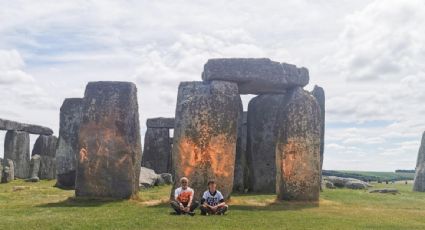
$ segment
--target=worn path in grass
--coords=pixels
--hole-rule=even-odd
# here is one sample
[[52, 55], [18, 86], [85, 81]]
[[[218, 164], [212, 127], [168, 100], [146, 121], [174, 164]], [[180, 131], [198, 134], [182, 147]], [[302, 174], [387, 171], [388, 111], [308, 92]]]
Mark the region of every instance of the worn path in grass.
[[[170, 190], [170, 186], [164, 186], [142, 191], [140, 195], [140, 200], [122, 201], [102, 201], [73, 199], [74, 191], [70, 190], [63, 190], [53, 187], [56, 181], [44, 181], [37, 183], [29, 183], [18, 180], [8, 184], [0, 184], [0, 229], [155, 229], [159, 230], [172, 229], [425, 229], [425, 193], [411, 193], [411, 185], [398, 184], [392, 185], [376, 185], [376, 187], [392, 186], [398, 188], [402, 193], [398, 195], [380, 194], [371, 194], [365, 191], [357, 191], [344, 189], [326, 190], [321, 194], [321, 201], [317, 204], [282, 202], [275, 202], [274, 195], [232, 195], [229, 214], [222, 216], [176, 216], [169, 215], [170, 211], [167, 202]], [[24, 190], [12, 191], [14, 186], [26, 186]]]

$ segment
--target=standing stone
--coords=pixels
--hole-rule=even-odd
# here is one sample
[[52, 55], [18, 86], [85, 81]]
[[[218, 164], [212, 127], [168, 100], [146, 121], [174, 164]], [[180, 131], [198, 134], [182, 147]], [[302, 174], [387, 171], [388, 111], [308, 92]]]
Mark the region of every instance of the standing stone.
[[40, 135], [37, 139], [33, 147], [32, 155], [40, 155], [40, 161], [39, 178], [42, 179], [48, 179], [48, 180], [56, 178], [56, 160], [55, 158], [57, 141], [57, 137], [53, 136]]
[[15, 172], [14, 162], [10, 159], [4, 159], [3, 162], [3, 174], [1, 179], [1, 183], [7, 183], [13, 181], [15, 178], [14, 172]]
[[278, 117], [281, 107], [285, 106], [288, 99], [285, 94], [264, 94], [256, 97], [251, 100], [248, 106], [248, 132], [247, 151], [250, 173], [250, 179], [249, 190], [253, 192], [272, 193], [276, 193], [276, 145], [278, 130]]
[[12, 160], [14, 164], [14, 175], [16, 178], [25, 179], [29, 176], [30, 158], [30, 142], [29, 133], [20, 131], [7, 131], [5, 138], [4, 147], [4, 158]]
[[235, 156], [237, 136], [237, 124], [239, 110], [241, 101], [236, 84], [222, 81], [212, 81], [210, 82], [182, 82], [179, 86], [176, 111], [172, 160], [175, 179], [174, 188], [179, 186], [179, 179], [184, 176], [188, 177], [190, 185], [195, 191], [194, 199], [199, 200], [202, 194], [207, 188], [207, 184], [208, 180], [215, 180], [218, 184], [218, 188], [223, 194], [226, 199], [229, 197], [233, 187]]
[[30, 176], [28, 181], [35, 182], [39, 181], [40, 177], [39, 179], [40, 165], [41, 159], [40, 155], [36, 154], [31, 157], [30, 168]]
[[171, 163], [170, 161], [171, 147], [169, 137], [170, 133], [169, 132], [169, 128], [148, 128], [145, 135], [144, 148], [142, 160], [142, 166], [149, 168], [154, 170], [157, 174], [170, 172]]
[[418, 154], [414, 182], [413, 191], [420, 192], [425, 192], [425, 131], [423, 134], [421, 143]]
[[141, 147], [141, 143], [137, 94], [137, 89], [135, 84], [128, 82], [90, 82], [86, 88], [82, 110], [82, 120], [79, 133], [79, 153], [77, 159], [77, 166], [75, 188], [76, 197], [93, 197], [124, 198], [137, 197], [142, 152]]
[[245, 188], [248, 183], [248, 169], [246, 156], [247, 136], [247, 112], [243, 112], [242, 104], [241, 106], [238, 121], [238, 130], [237, 143], [236, 152], [235, 167], [234, 178], [233, 191], [240, 192], [244, 192]]
[[56, 186], [62, 188], [74, 188], [75, 184], [76, 158], [78, 151], [78, 136], [79, 128], [81, 120], [82, 98], [68, 98], [64, 100], [64, 101], [60, 109], [60, 121], [59, 136], [58, 143], [56, 151], [56, 164], [57, 182]]
[[324, 157], [324, 147], [325, 127], [325, 94], [323, 88], [316, 85], [311, 93], [314, 96], [318, 103], [320, 107], [321, 114], [320, 119], [321, 130], [320, 143], [320, 175], [322, 179], [322, 169]]
[[288, 88], [292, 88], [298, 86], [304, 86], [308, 84], [309, 80], [309, 74], [307, 68], [299, 68], [291, 64], [276, 62], [266, 58], [227, 58], [223, 59], [210, 59], [204, 66], [204, 70], [201, 78], [205, 81], [218, 80], [234, 82], [238, 84], [239, 94], [254, 94], [277, 93], [285, 93]]
[[320, 132], [321, 128], [320, 115], [320, 107], [316, 100], [307, 92], [300, 88], [295, 88], [291, 94], [288, 103], [281, 112], [279, 116], [279, 129], [276, 150], [276, 190], [278, 199], [285, 200], [314, 201], [318, 201], [320, 190]]

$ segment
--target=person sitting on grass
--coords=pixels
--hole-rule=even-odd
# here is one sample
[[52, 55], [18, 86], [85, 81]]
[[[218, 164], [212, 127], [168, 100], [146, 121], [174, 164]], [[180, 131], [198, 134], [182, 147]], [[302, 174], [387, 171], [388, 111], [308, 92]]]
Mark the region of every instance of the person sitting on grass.
[[213, 181], [209, 181], [208, 184], [208, 190], [204, 192], [203, 197], [202, 195], [200, 210], [201, 208], [201, 215], [224, 215], [228, 208], [224, 201], [224, 198], [220, 191], [219, 192], [216, 188], [216, 183]]
[[184, 214], [188, 214], [192, 216], [195, 215], [194, 210], [198, 207], [199, 203], [195, 201], [193, 201], [194, 191], [192, 188], [188, 187], [188, 184], [189, 180], [185, 177], [180, 178], [181, 187], [177, 188], [174, 193], [174, 199], [170, 203], [172, 207], [175, 211], [175, 214], [179, 215]]

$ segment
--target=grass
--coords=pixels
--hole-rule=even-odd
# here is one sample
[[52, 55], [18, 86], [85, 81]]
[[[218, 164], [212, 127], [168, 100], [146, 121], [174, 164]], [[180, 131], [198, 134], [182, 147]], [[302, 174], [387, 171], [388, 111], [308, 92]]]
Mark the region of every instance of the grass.
[[[42, 181], [38, 183], [29, 183], [17, 180], [8, 184], [0, 184], [0, 229], [155, 229], [159, 230], [172, 229], [425, 229], [425, 193], [411, 193], [411, 184], [406, 185], [402, 183], [389, 185], [400, 190], [400, 195], [378, 194], [371, 194], [366, 191], [340, 189], [323, 191], [319, 204], [314, 204], [291, 202], [276, 202], [274, 195], [237, 194], [232, 196], [230, 203], [230, 212], [224, 216], [172, 216], [167, 201], [170, 191], [170, 186], [157, 187], [140, 192], [140, 200], [102, 201], [79, 199], [74, 199], [74, 190], [62, 190], [53, 187], [55, 181]], [[26, 186], [25, 190], [13, 191], [14, 186]], [[386, 187], [381, 184], [376, 184], [375, 187]]]

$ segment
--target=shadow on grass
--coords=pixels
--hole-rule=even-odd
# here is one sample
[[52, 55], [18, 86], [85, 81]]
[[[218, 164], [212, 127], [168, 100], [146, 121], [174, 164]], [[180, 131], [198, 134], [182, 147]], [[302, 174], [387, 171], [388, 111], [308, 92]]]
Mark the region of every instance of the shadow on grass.
[[307, 209], [314, 208], [318, 208], [320, 204], [316, 203], [296, 202], [275, 202], [270, 204], [263, 206], [247, 204], [241, 204], [229, 205], [229, 208], [233, 210], [248, 211], [290, 211]]
[[[320, 203], [316, 202], [297, 202], [279, 201], [275, 201], [275, 202], [265, 205], [242, 204], [234, 204], [230, 203], [229, 205], [229, 209], [231, 210], [246, 211], [290, 211], [307, 209], [314, 208], [318, 208]], [[170, 207], [169, 202], [162, 202], [159, 204], [148, 206], [146, 207], [148, 208], [159, 208]]]
[[59, 202], [53, 203], [49, 203], [38, 205], [37, 207], [46, 208], [50, 208], [69, 207], [97, 207], [113, 203], [119, 203], [123, 201], [124, 200], [115, 200], [105, 199], [85, 198], [80, 198], [70, 197], [67, 199]]

